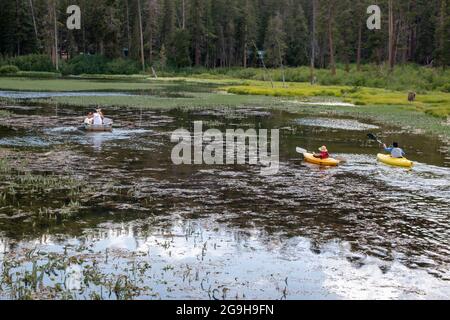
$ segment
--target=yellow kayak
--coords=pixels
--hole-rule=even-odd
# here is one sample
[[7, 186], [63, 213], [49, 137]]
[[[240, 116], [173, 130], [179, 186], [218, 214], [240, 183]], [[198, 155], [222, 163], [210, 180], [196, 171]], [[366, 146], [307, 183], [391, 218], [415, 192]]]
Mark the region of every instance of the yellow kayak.
[[377, 158], [382, 163], [394, 166], [409, 168], [413, 167], [414, 163], [411, 161], [405, 158], [395, 158], [391, 157], [391, 155], [382, 154], [378, 154]]
[[323, 166], [338, 166], [340, 163], [340, 161], [332, 158], [325, 159], [315, 158], [313, 154], [308, 153], [304, 153], [303, 155], [306, 162]]

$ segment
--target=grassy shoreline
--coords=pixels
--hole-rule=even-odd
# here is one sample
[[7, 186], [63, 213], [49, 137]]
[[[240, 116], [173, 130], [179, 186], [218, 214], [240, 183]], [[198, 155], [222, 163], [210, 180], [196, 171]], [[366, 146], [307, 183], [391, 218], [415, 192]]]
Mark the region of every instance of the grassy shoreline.
[[[53, 79], [37, 80], [14, 78], [0, 78], [0, 90], [37, 91], [103, 91], [142, 92], [148, 95], [97, 97], [58, 97], [32, 100], [0, 99], [0, 104], [29, 104], [89, 107], [96, 105], [104, 107], [120, 107], [154, 109], [194, 109], [217, 108], [257, 107], [314, 115], [335, 115], [374, 120], [380, 122], [405, 127], [414, 132], [424, 132], [441, 136], [446, 139], [450, 138], [450, 126], [447, 119], [450, 112], [450, 94], [441, 92], [432, 92], [419, 94], [416, 102], [410, 104], [407, 100], [407, 92], [394, 91], [382, 89], [360, 87], [311, 85], [306, 83], [287, 83], [284, 89], [282, 83], [275, 81], [273, 89], [268, 82], [258, 81], [237, 81], [233, 79], [166, 78], [156, 80], [131, 77], [129, 81], [119, 80], [97, 80], [73, 79], [57, 80]], [[335, 106], [304, 106], [302, 101], [329, 100], [355, 103], [357, 107]]]
[[359, 106], [371, 105], [372, 106], [386, 105], [405, 106], [409, 109], [424, 112], [432, 116], [446, 119], [450, 114], [450, 93], [438, 92], [425, 92], [417, 95], [416, 101], [412, 102], [408, 102], [408, 92], [364, 87], [333, 86], [311, 85], [308, 83], [275, 83], [274, 87], [262, 82], [254, 82], [250, 85], [230, 86], [223, 88], [229, 93], [245, 95], [259, 95], [279, 97], [307, 99], [314, 97], [331, 97], [347, 103], [352, 103]]
[[311, 97], [331, 97], [344, 102], [353, 103], [357, 105], [392, 105], [407, 106], [413, 110], [421, 111], [431, 115], [445, 119], [450, 116], [450, 93], [436, 91], [419, 93], [415, 102], [410, 104], [407, 99], [408, 91], [396, 91], [384, 89], [364, 87], [309, 85], [309, 83], [299, 83], [293, 82], [284, 84], [280, 82], [274, 82], [274, 88], [268, 82], [258, 81], [238, 81], [234, 79], [173, 78], [147, 79], [130, 76], [126, 82], [122, 77], [118, 80], [90, 79], [48, 79], [0, 78], [0, 90], [16, 91], [57, 92], [104, 91], [138, 92], [147, 91], [151, 94], [155, 91], [168, 90], [189, 93], [195, 90], [195, 86], [207, 86], [212, 90], [222, 90], [232, 94], [242, 95], [299, 98], [307, 99]]

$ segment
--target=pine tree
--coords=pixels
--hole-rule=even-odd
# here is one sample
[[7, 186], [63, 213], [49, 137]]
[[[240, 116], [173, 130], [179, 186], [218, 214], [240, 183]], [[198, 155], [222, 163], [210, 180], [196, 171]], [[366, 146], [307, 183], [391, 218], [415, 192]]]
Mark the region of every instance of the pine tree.
[[149, 63], [153, 63], [155, 48], [157, 45], [158, 23], [157, 19], [159, 12], [159, 4], [157, 0], [148, 0], [147, 2], [148, 6], [147, 11], [148, 11], [147, 16], [146, 33], [146, 37], [148, 45], [148, 49]]
[[273, 67], [277, 67], [282, 65], [285, 57], [287, 47], [286, 42], [286, 34], [283, 27], [283, 21], [280, 13], [278, 13], [270, 19], [267, 30], [266, 35], [264, 46], [266, 57], [266, 62], [267, 66]]
[[245, 69], [248, 66], [249, 52], [251, 52], [252, 43], [256, 40], [256, 35], [257, 27], [254, 7], [256, 6], [252, 0], [247, 0], [240, 2], [238, 9], [237, 26], [238, 26], [237, 30], [236, 35], [238, 46], [241, 49], [238, 54], [240, 57], [239, 61], [242, 61], [242, 65]]
[[15, 2], [11, 1], [2, 1], [2, 7], [0, 11], [0, 52], [4, 55], [13, 55], [17, 52], [16, 48], [15, 33], [16, 10], [16, 6]]
[[204, 19], [205, 9], [205, 0], [190, 0], [190, 13], [189, 26], [191, 35], [193, 52], [194, 52], [194, 63], [196, 66], [200, 66], [202, 62], [203, 36], [205, 33], [205, 23]]
[[289, 5], [287, 7], [287, 12], [284, 27], [286, 34], [286, 60], [288, 65], [292, 66], [307, 65], [309, 53], [308, 50], [310, 48], [309, 41], [309, 32], [304, 10], [302, 5], [296, 1], [289, 1]]
[[[214, 67], [248, 66], [258, 64], [257, 51], [265, 47], [268, 65], [276, 67], [282, 64], [293, 66], [310, 65], [313, 79], [315, 66], [329, 67], [334, 75], [336, 62], [348, 65], [355, 61], [359, 70], [362, 62], [388, 63], [391, 71], [397, 63], [412, 62], [445, 66], [450, 64], [450, 0], [379, 0], [382, 11], [382, 29], [370, 31], [365, 27], [366, 9], [373, 1], [366, 0], [156, 0], [3, 0], [0, 12], [0, 54], [4, 56], [20, 55], [38, 52], [50, 55], [55, 63], [59, 55], [67, 53], [72, 57], [81, 53], [103, 55], [110, 59], [122, 57], [126, 52], [134, 60], [152, 62], [164, 48], [167, 61], [177, 66], [192, 65]], [[65, 26], [67, 5], [80, 5], [82, 13], [82, 30], [69, 30]], [[317, 9], [313, 19], [313, 3]], [[140, 8], [142, 21], [138, 18]]]
[[172, 46], [174, 49], [174, 53], [171, 58], [171, 64], [179, 68], [183, 67], [187, 67], [191, 66], [190, 51], [190, 35], [188, 31], [180, 28], [175, 31], [173, 37], [173, 41]]
[[417, 3], [416, 17], [417, 27], [417, 34], [415, 40], [415, 44], [414, 61], [419, 62], [417, 63], [428, 65], [432, 63], [437, 30], [435, 21], [436, 13], [439, 9], [439, 0], [432, 0], [432, 4], [430, 6], [430, 0], [418, 0]]
[[[348, 73], [349, 69], [349, 65], [353, 56], [355, 46], [357, 46], [357, 39], [358, 33], [354, 29], [355, 23], [353, 19], [356, 16], [355, 7], [353, 6], [354, 2], [350, 0], [341, 0], [337, 3], [336, 28], [339, 32], [336, 32], [338, 42], [337, 40], [338, 55], [340, 59], [345, 65], [345, 69]], [[356, 24], [360, 29], [360, 20]]]
[[450, 64], [450, 10], [450, 0], [441, 0], [440, 3], [438, 17], [438, 25], [436, 35], [436, 56], [438, 64], [439, 65], [444, 67]]
[[163, 2], [162, 13], [161, 17], [160, 38], [160, 43], [165, 45], [165, 49], [169, 49], [172, 41], [173, 34], [175, 30], [175, 17], [174, 0], [162, 0]]

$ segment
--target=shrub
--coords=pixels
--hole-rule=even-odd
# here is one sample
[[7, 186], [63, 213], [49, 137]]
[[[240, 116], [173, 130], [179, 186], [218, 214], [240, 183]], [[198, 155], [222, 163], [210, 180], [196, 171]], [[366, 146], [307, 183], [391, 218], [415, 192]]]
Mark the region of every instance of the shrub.
[[67, 75], [71, 74], [75, 75], [86, 74], [101, 74], [106, 73], [108, 60], [105, 57], [97, 55], [80, 55], [72, 59], [62, 65], [61, 70], [62, 74]]
[[55, 71], [53, 64], [49, 56], [45, 55], [40, 55], [34, 54], [30, 55], [20, 56], [8, 59], [9, 63], [16, 66], [23, 71], [31, 71], [50, 72]]
[[256, 71], [253, 69], [242, 69], [240, 70], [234, 70], [228, 73], [229, 76], [241, 79], [251, 79], [256, 76]]
[[450, 93], [450, 83], [447, 83], [445, 84], [439, 88], [440, 91]]
[[116, 59], [106, 64], [106, 73], [111, 74], [121, 74], [128, 75], [135, 74], [139, 73], [139, 69], [138, 65], [135, 61], [131, 60], [120, 59]]
[[27, 71], [19, 71], [16, 76], [32, 78], [49, 79], [53, 79], [58, 78], [62, 75], [60, 73], [54, 72], [45, 72]]
[[61, 67], [61, 71], [63, 75], [79, 75], [84, 74], [93, 75], [106, 74], [129, 75], [139, 73], [139, 67], [137, 62], [133, 60], [127, 60], [119, 58], [120, 59], [111, 60], [99, 55], [80, 55], [63, 64]]
[[18, 67], [13, 65], [5, 65], [1, 67], [0, 68], [0, 74], [4, 75], [11, 74], [16, 74], [20, 71]]

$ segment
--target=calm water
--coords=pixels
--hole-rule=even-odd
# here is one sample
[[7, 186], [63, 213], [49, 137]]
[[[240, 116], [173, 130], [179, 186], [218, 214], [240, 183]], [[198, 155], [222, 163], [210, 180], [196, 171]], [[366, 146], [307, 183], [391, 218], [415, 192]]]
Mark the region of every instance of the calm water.
[[[0, 260], [23, 258], [27, 249], [35, 248], [42, 252], [100, 260], [99, 267], [105, 273], [120, 274], [150, 287], [135, 298], [267, 299], [416, 298], [450, 298], [450, 158], [440, 140], [420, 135], [412, 135], [395, 128], [350, 119], [304, 118], [289, 113], [254, 109], [193, 111], [141, 112], [134, 110], [108, 110], [108, 115], [115, 119], [116, 129], [111, 133], [86, 134], [77, 129], [87, 109], [58, 109], [28, 108], [8, 108], [14, 116], [0, 121], [0, 147], [34, 156], [28, 167], [36, 171], [69, 174], [99, 189], [98, 195], [82, 208], [77, 217], [64, 222], [41, 225], [36, 222], [33, 204], [23, 204], [23, 208], [0, 207]], [[170, 136], [173, 130], [183, 127], [192, 130], [194, 120], [203, 120], [205, 128], [253, 128], [280, 129], [280, 172], [273, 176], [261, 176], [258, 166], [173, 166], [170, 159], [172, 147]], [[367, 132], [374, 132], [388, 142], [398, 140], [417, 165], [411, 171], [385, 166], [376, 162], [378, 146], [366, 140]], [[346, 158], [349, 162], [338, 168], [326, 169], [303, 163], [294, 149], [299, 145], [313, 151], [325, 143], [332, 153]], [[73, 294], [79, 298], [87, 297], [99, 288], [92, 287]], [[56, 279], [44, 276], [47, 285], [63, 281], [64, 275], [60, 273]], [[150, 266], [130, 273], [130, 263]], [[17, 268], [31, 268], [25, 262]], [[5, 290], [0, 296], [7, 298], [9, 293]], [[47, 258], [43, 256], [38, 262], [44, 264]], [[51, 197], [39, 201], [52, 202]], [[118, 298], [113, 294], [102, 298]]]

